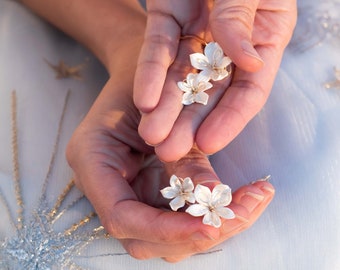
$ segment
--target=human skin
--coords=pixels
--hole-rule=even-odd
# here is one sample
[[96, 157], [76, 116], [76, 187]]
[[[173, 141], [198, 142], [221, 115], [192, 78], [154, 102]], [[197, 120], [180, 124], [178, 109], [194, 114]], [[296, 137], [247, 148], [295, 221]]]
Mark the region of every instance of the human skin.
[[[142, 114], [139, 130], [141, 137], [149, 144], [154, 146], [157, 155], [164, 161], [175, 161], [184, 156], [195, 145], [202, 151], [208, 154], [212, 154], [222, 149], [235, 138], [264, 105], [269, 95], [282, 58], [284, 50], [292, 35], [297, 15], [296, 0], [279, 1], [275, 0], [194, 0], [147, 0], [148, 18], [145, 39], [139, 59], [135, 77], [134, 96], [135, 104]], [[187, 74], [192, 71], [189, 60], [189, 54], [202, 51], [201, 45], [195, 38], [180, 39], [188, 35], [199, 37], [207, 42], [214, 41], [218, 42], [225, 54], [231, 58], [235, 65], [232, 77], [222, 82], [214, 83], [214, 87], [206, 92], [210, 95], [208, 105], [194, 104], [182, 107], [181, 100], [183, 92], [178, 89], [177, 82], [184, 80]]]
[[101, 0], [74, 1], [70, 0], [23, 0], [24, 4], [92, 50], [108, 70], [110, 77], [103, 89], [86, 116], [74, 132], [67, 149], [67, 159], [74, 172], [76, 185], [82, 190], [93, 206], [108, 233], [119, 240], [130, 255], [139, 259], [146, 259], [160, 257], [170, 262], [178, 261], [199, 252], [204, 252], [251, 226], [261, 214], [274, 196], [274, 189], [270, 183], [261, 181], [241, 187], [233, 195], [233, 201], [230, 207], [236, 214], [236, 219], [222, 221], [223, 225], [218, 229], [202, 224], [201, 219], [193, 217], [183, 212], [172, 212], [165, 208], [168, 202], [161, 197], [159, 190], [168, 185], [171, 173], [183, 177], [190, 176], [196, 184], [201, 183], [211, 188], [220, 182], [205, 154], [194, 148], [177, 163], [162, 163], [154, 153], [153, 148], [144, 143], [137, 131], [140, 115], [132, 100], [134, 72], [136, 68], [138, 55], [142, 44], [146, 18], [143, 10], [136, 1], [130, 0], [115, 1]]

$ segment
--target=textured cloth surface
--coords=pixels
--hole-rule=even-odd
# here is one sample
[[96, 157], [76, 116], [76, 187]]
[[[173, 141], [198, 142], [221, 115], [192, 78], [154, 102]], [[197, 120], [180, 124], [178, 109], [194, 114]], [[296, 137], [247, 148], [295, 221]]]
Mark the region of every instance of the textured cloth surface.
[[[236, 236], [215, 248], [213, 253], [193, 257], [176, 264], [169, 264], [160, 260], [138, 261], [125, 254], [118, 241], [103, 239], [95, 240], [71, 258], [72, 262], [86, 269], [158, 269], [197, 270], [210, 269], [257, 270], [321, 270], [340, 269], [340, 88], [325, 89], [325, 84], [336, 80], [334, 67], [340, 68], [340, 30], [335, 27], [340, 25], [340, 1], [299, 1], [300, 17], [293, 39], [286, 52], [271, 94], [264, 108], [231, 144], [210, 158], [222, 180], [234, 189], [253, 180], [270, 174], [272, 182], [276, 189], [276, 195], [272, 203], [260, 218], [248, 231]], [[73, 175], [64, 157], [65, 148], [74, 129], [85, 115], [107, 78], [105, 70], [86, 49], [38, 18], [15, 1], [0, 0], [0, 189], [8, 203], [12, 216], [16, 215], [16, 206], [12, 176], [11, 121], [11, 93], [15, 88], [17, 95], [18, 140], [20, 175], [26, 220], [30, 220], [39, 203], [39, 193], [46, 175], [58, 128], [58, 123], [67, 93], [70, 89], [70, 96], [63, 123], [58, 150], [47, 190], [47, 202], [52, 205]], [[70, 79], [56, 80], [55, 74], [46, 61], [56, 64], [62, 59], [70, 66], [86, 63], [86, 67], [81, 71], [83, 80]], [[85, 200], [74, 206], [55, 225], [55, 230], [63, 231], [89, 212], [92, 208]], [[16, 232], [7, 220], [6, 207], [0, 201], [0, 237], [1, 249], [12, 239]], [[78, 198], [78, 192], [74, 190], [70, 197]], [[39, 269], [48, 269], [42, 265]]]

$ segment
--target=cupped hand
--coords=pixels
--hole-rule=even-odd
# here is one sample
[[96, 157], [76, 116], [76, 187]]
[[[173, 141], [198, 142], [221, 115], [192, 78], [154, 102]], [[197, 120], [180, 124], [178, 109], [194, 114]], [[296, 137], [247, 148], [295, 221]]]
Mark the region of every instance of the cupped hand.
[[[296, 22], [296, 0], [283, 1], [267, 0], [248, 1], [199, 0], [195, 1], [185, 0], [147, 0], [148, 18], [145, 39], [140, 55], [135, 77], [134, 102], [142, 114], [139, 130], [141, 137], [149, 144], [155, 146], [156, 153], [163, 161], [173, 161], [182, 158], [195, 145], [205, 153], [212, 154], [222, 149], [236, 136], [264, 105], [268, 97], [281, 61], [284, 50], [290, 39]], [[195, 38], [180, 39], [186, 35], [196, 36], [208, 42], [215, 41], [219, 43], [225, 54], [231, 58], [235, 65], [232, 77], [223, 81], [213, 83], [214, 87], [206, 92], [210, 95], [208, 105], [194, 104], [183, 107], [181, 100], [183, 92], [178, 89], [177, 82], [184, 80], [187, 74], [192, 71], [189, 60], [189, 54], [202, 51], [201, 45]]]
[[115, 58], [115, 66], [120, 68], [110, 70], [111, 76], [84, 120], [75, 131], [67, 149], [67, 157], [70, 165], [74, 171], [76, 185], [83, 191], [94, 207], [103, 225], [109, 234], [120, 241], [129, 254], [139, 259], [161, 257], [171, 262], [180, 260], [199, 252], [203, 252], [247, 228], [259, 217], [272, 198], [274, 193], [272, 186], [266, 182], [260, 182], [242, 187], [234, 193], [234, 200], [230, 206], [236, 214], [236, 218], [231, 220], [224, 220], [222, 227], [218, 229], [203, 224], [201, 218], [194, 217], [184, 212], [173, 212], [168, 209], [168, 201], [161, 197], [160, 189], [169, 185], [169, 178], [173, 174], [183, 177], [190, 176], [196, 184], [200, 183], [212, 187], [220, 182], [205, 155], [197, 149], [193, 149], [182, 159], [175, 163], [162, 164], [154, 153], [152, 148], [144, 143], [138, 134], [137, 129], [140, 118], [139, 112], [133, 104], [132, 97], [133, 79], [138, 46], [136, 42], [132, 42], [122, 48]]

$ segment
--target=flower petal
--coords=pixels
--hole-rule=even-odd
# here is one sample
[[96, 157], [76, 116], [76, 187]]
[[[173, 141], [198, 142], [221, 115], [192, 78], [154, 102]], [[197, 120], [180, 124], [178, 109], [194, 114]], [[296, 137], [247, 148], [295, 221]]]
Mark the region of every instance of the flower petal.
[[197, 93], [195, 96], [194, 100], [196, 103], [200, 103], [204, 105], [206, 105], [208, 101], [209, 97], [209, 95], [204, 92], [199, 92], [201, 93]]
[[160, 191], [163, 197], [169, 199], [176, 198], [174, 197], [178, 196], [178, 190], [172, 187], [167, 187], [161, 190]]
[[214, 212], [211, 212], [211, 225], [215, 227], [215, 228], [219, 228], [220, 227], [222, 223], [220, 218], [218, 214]]
[[170, 178], [170, 186], [176, 188], [181, 187], [181, 182], [177, 176], [176, 175], [172, 175]]
[[209, 64], [212, 65], [214, 64], [215, 57], [216, 53], [216, 49], [217, 51], [220, 47], [220, 50], [222, 50], [219, 45], [215, 42], [211, 42], [207, 44], [204, 50], [204, 53], [205, 55], [208, 59]]
[[232, 62], [230, 58], [226, 56], [224, 56], [221, 60], [219, 64], [220, 67], [225, 67], [229, 66]]
[[190, 192], [186, 194], [185, 200], [189, 202], [189, 203], [193, 203], [192, 204], [196, 202], [196, 200], [193, 192]]
[[207, 90], [213, 87], [213, 85], [209, 82], [201, 81], [197, 84], [197, 88], [196, 92], [202, 92]]
[[222, 70], [214, 71], [210, 76], [213, 81], [218, 81], [223, 79], [229, 76], [229, 72], [227, 70], [223, 69]]
[[219, 228], [221, 225], [221, 220], [217, 214], [213, 212], [208, 212], [204, 217], [202, 222], [207, 225], [214, 226], [214, 227]]
[[225, 206], [229, 205], [232, 199], [232, 196], [230, 187], [227, 185], [220, 184], [215, 186], [212, 192], [211, 199], [211, 205], [215, 206], [213, 207]]
[[224, 53], [222, 49], [217, 42], [216, 44], [215, 42], [215, 49], [213, 53], [213, 62], [211, 64], [215, 65], [213, 66], [220, 65], [222, 58], [223, 60], [224, 54]]
[[179, 89], [185, 92], [192, 92], [192, 89], [186, 82], [180, 81], [176, 83], [178, 84], [176, 85], [180, 88]]
[[197, 69], [202, 70], [207, 69], [205, 68], [209, 67], [209, 61], [207, 57], [204, 54], [200, 53], [192, 53], [194, 54], [190, 54], [190, 61], [192, 66]]
[[203, 205], [208, 207], [211, 199], [211, 192], [209, 188], [205, 186], [198, 184], [196, 187], [194, 192], [195, 196], [196, 199], [198, 203]]
[[185, 201], [183, 197], [182, 196], [178, 196], [174, 198], [169, 204], [171, 208], [173, 211], [177, 211], [177, 210], [185, 205]]
[[194, 204], [190, 206], [186, 209], [186, 212], [193, 216], [198, 217], [198, 216], [202, 216], [208, 213], [209, 213], [209, 209], [206, 207], [200, 204]]
[[219, 208], [215, 208], [215, 212], [221, 217], [225, 219], [233, 219], [235, 218], [235, 214], [230, 208], [226, 207], [217, 207]]
[[189, 93], [187, 92], [183, 94], [182, 99], [182, 104], [185, 105], [189, 105], [193, 103], [194, 103], [194, 96], [191, 92]]
[[194, 189], [194, 185], [190, 177], [187, 177], [183, 179], [182, 187], [183, 191], [188, 192], [193, 191]]

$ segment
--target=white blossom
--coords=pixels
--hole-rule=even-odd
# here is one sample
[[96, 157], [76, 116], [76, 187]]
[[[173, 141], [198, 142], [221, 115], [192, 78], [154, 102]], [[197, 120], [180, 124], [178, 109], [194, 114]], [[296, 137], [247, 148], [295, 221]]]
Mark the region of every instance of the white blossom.
[[204, 50], [204, 54], [200, 53], [194, 53], [190, 55], [191, 65], [197, 69], [202, 70], [201, 74], [215, 81], [222, 80], [230, 74], [230, 69], [227, 68], [232, 62], [229, 57], [225, 56], [222, 49], [217, 42], [211, 42], [206, 45]]
[[232, 197], [231, 190], [229, 186], [221, 184], [215, 186], [212, 192], [208, 187], [198, 184], [195, 189], [194, 193], [197, 204], [190, 205], [186, 210], [186, 212], [193, 216], [203, 216], [203, 223], [209, 225], [213, 226], [217, 228], [221, 226], [221, 221], [220, 217], [227, 219], [233, 219], [235, 216], [234, 212], [229, 208], [227, 206], [231, 203]]
[[184, 92], [182, 99], [182, 103], [185, 105], [189, 105], [196, 102], [196, 103], [200, 103], [206, 105], [208, 101], [209, 95], [204, 92], [212, 87], [212, 85], [209, 81], [209, 78], [200, 74], [189, 73], [187, 76], [185, 81], [181, 81], [177, 83], [179, 88]]
[[177, 175], [172, 175], [170, 179], [170, 187], [167, 187], [161, 190], [161, 192], [164, 198], [171, 199], [170, 206], [173, 211], [177, 211], [177, 210], [185, 205], [186, 201], [190, 203], [195, 203], [195, 199], [193, 191], [194, 189], [194, 185], [190, 177], [187, 177], [183, 179], [176, 176]]

